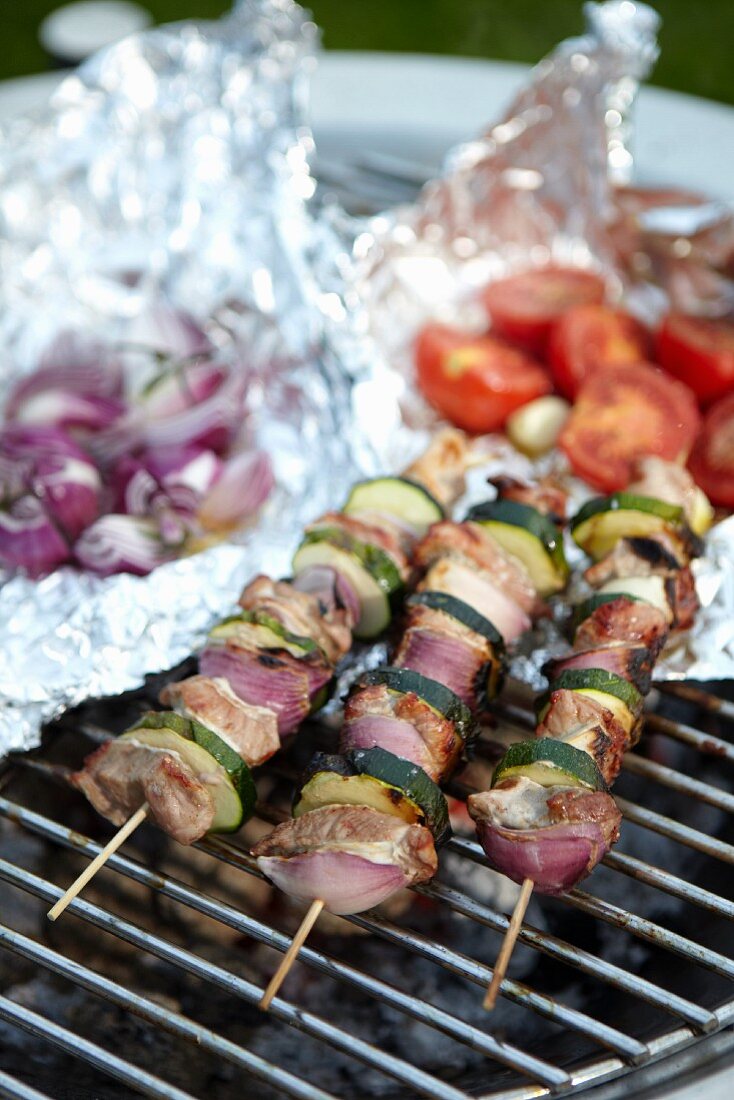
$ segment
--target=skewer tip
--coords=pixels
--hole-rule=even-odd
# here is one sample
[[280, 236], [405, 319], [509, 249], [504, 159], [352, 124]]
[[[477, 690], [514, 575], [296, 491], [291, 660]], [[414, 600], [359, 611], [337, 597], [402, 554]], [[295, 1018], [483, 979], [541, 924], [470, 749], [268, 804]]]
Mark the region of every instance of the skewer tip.
[[145, 819], [149, 808], [146, 802], [125, 822], [97, 855], [63, 894], [48, 912], [47, 917], [49, 921], [55, 922], [94, 876], [107, 860]]
[[532, 879], [526, 878], [523, 883], [496, 962], [492, 978], [484, 997], [483, 1008], [487, 1011], [492, 1011], [496, 1004], [502, 982], [506, 974], [515, 944], [522, 926], [523, 919], [533, 891], [534, 883]]
[[323, 908], [325, 903], [322, 899], [315, 899], [311, 904], [293, 938], [292, 942], [275, 973], [271, 979], [258, 1005], [261, 1010], [268, 1011], [270, 1005], [288, 974], [299, 952]]

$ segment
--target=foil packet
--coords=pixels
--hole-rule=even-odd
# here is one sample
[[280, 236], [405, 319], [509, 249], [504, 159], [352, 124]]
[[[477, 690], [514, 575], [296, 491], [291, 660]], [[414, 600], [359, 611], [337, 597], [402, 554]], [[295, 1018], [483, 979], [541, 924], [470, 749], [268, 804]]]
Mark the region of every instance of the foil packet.
[[[607, 223], [614, 183], [630, 178], [629, 113], [638, 84], [656, 57], [657, 18], [648, 7], [625, 0], [587, 6], [589, 34], [563, 44], [539, 66], [505, 118], [482, 137], [453, 151], [443, 178], [428, 186], [415, 205], [359, 222], [315, 203], [305, 103], [318, 32], [292, 0], [245, 0], [221, 23], [176, 26], [145, 32], [103, 52], [65, 80], [45, 111], [0, 130], [0, 332], [7, 355], [0, 390], [31, 368], [60, 329], [72, 328], [114, 344], [159, 296], [194, 314], [223, 353], [246, 363], [250, 438], [273, 457], [278, 487], [255, 527], [236, 540], [160, 567], [147, 577], [119, 576], [101, 579], [63, 568], [38, 583], [15, 575], [0, 584], [0, 753], [37, 744], [41, 724], [85, 698], [110, 695], [138, 686], [146, 674], [173, 666], [199, 645], [212, 623], [232, 607], [244, 582], [261, 568], [283, 575], [303, 525], [321, 511], [339, 504], [351, 480], [402, 466], [424, 446], [436, 421], [411, 384], [410, 337], [429, 316], [481, 328], [476, 288], [509, 270], [554, 259], [598, 268], [615, 279], [620, 291], [630, 281]], [[724, 523], [711, 538], [698, 581], [705, 609], [686, 653], [659, 667], [665, 675], [725, 676], [734, 674], [734, 645], [725, 623], [734, 621], [734, 531]], [[538, 470], [491, 439], [484, 442], [488, 463], [472, 472], [469, 497], [487, 495], [484, 478], [499, 458], [508, 469]], [[514, 672], [533, 682], [537, 659], [519, 658]], [[718, 623], [715, 647], [708, 627]]]

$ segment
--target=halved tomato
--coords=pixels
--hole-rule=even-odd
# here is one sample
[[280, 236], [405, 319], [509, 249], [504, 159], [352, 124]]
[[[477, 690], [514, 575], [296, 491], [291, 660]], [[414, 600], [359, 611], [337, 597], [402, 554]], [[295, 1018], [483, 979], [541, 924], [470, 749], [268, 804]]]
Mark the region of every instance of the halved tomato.
[[573, 306], [592, 303], [602, 303], [605, 293], [605, 285], [600, 277], [590, 272], [574, 268], [549, 267], [527, 271], [490, 284], [482, 293], [482, 300], [491, 317], [493, 332], [536, 352], [541, 352], [545, 349], [552, 325], [564, 313]]
[[663, 319], [657, 341], [657, 358], [665, 369], [688, 384], [704, 405], [734, 390], [734, 324], [721, 320], [715, 320], [672, 312]]
[[702, 427], [690, 456], [689, 467], [694, 479], [713, 504], [734, 509], [734, 392], [712, 406], [705, 415]]
[[553, 379], [559, 392], [569, 398], [573, 399], [584, 380], [591, 374], [610, 365], [639, 362], [648, 358], [651, 339], [644, 327], [631, 314], [598, 304], [574, 306], [561, 316], [551, 330], [548, 346], [548, 361]]
[[685, 462], [701, 424], [695, 396], [685, 385], [671, 378], [658, 368], [648, 363], [611, 366], [587, 379], [580, 389], [575, 406], [559, 440], [559, 445], [568, 457], [575, 472], [595, 488], [608, 492], [625, 488], [631, 479], [635, 460], [644, 455], [657, 455], [668, 460]]
[[549, 377], [539, 364], [521, 351], [491, 336], [474, 337], [445, 325], [429, 324], [417, 335], [415, 355], [419, 387], [429, 402], [445, 417], [457, 426], [473, 433], [489, 432], [501, 427], [510, 414], [524, 404], [549, 392], [552, 388]]

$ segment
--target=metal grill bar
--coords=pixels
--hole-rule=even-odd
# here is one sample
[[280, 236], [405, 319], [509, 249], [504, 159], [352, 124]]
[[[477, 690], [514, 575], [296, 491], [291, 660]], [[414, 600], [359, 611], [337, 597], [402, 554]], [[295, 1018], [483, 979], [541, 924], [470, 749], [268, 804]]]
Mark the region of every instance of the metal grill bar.
[[652, 831], [677, 841], [691, 848], [734, 865], [734, 846], [717, 839], [656, 812], [640, 806], [616, 795], [616, 801], [625, 818]]
[[651, 779], [667, 787], [730, 813], [734, 813], [734, 794], [728, 792], [704, 782], [694, 779], [675, 770], [633, 753], [626, 753], [624, 760], [624, 770], [636, 775]]
[[189, 1094], [132, 1065], [106, 1050], [73, 1033], [29, 1009], [19, 1005], [0, 995], [0, 1019], [47, 1041], [71, 1055], [82, 1058], [107, 1075], [117, 1079], [136, 1091], [157, 1100], [197, 1100]]
[[[641, 998], [661, 1009], [681, 1018], [694, 1027], [705, 1031], [714, 1028], [717, 1023], [715, 1015], [703, 1008], [615, 965], [524, 922], [519, 937], [520, 941], [557, 960], [568, 964], [619, 989]], [[509, 918], [463, 894], [441, 884], [418, 887], [418, 891], [442, 901], [454, 910], [504, 934], [509, 926]]]
[[[645, 1044], [579, 1011], [535, 992], [525, 985], [506, 978], [502, 984], [501, 991], [504, 996], [558, 1023], [577, 1031], [614, 1051], [633, 1063], [639, 1063], [650, 1054]], [[355, 916], [350, 918], [355, 924], [379, 935], [390, 942], [403, 946], [482, 987], [490, 982], [493, 971], [489, 966], [436, 943], [413, 931], [398, 927], [385, 919], [376, 917]]]
[[611, 851], [602, 862], [612, 869], [636, 879], [676, 897], [709, 910], [734, 921], [734, 903], [715, 894], [634, 857], [620, 852]]
[[647, 712], [645, 718], [647, 727], [655, 732], [664, 734], [674, 739], [693, 746], [699, 751], [708, 755], [734, 762], [734, 745], [728, 742], [683, 723], [676, 722], [655, 713]]
[[734, 720], [734, 703], [720, 698], [699, 688], [677, 682], [657, 683], [657, 688], [663, 692], [695, 704], [701, 709], [717, 714], [726, 719]]
[[[303, 1082], [286, 1071], [277, 1069], [258, 1056], [217, 1035], [186, 1017], [161, 1007], [153, 1002], [130, 992], [111, 980], [0, 924], [0, 944], [20, 955], [123, 1008], [177, 1037], [186, 1039], [202, 1049], [215, 1054], [250, 1072], [256, 1078], [278, 1086], [291, 1095], [308, 1100], [325, 1100], [328, 1094]], [[28, 885], [40, 897], [34, 887], [44, 880], [36, 880]]]
[[48, 1100], [48, 1097], [33, 1088], [22, 1083], [0, 1069], [0, 1096], [5, 1100]]
[[[334, 978], [346, 982], [425, 1024], [436, 1028], [490, 1057], [551, 1086], [567, 1085], [569, 1078], [565, 1072], [457, 1019], [414, 996], [409, 996], [379, 980], [365, 974], [306, 945], [299, 954], [299, 959]], [[126, 857], [117, 854], [109, 859], [106, 866], [168, 897], [259, 941], [284, 952], [290, 944], [290, 938], [221, 902], [171, 878], [163, 876]], [[68, 848], [81, 851], [91, 859], [102, 846], [75, 833], [72, 840], [69, 830], [27, 809], [0, 797], [0, 812], [39, 835], [52, 839]], [[201, 847], [238, 868], [260, 876], [252, 858], [215, 838], [211, 838]]]
[[[271, 1003], [270, 1014], [314, 1038], [320, 1039], [433, 1100], [466, 1100], [466, 1094], [442, 1082], [407, 1062], [376, 1048], [320, 1018], [296, 1007], [278, 997]], [[70, 912], [201, 979], [237, 996], [254, 1005], [258, 1004], [263, 990], [246, 980], [131, 924], [127, 921], [85, 901], [77, 899], [68, 907]], [[27, 872], [21, 874], [13, 865], [0, 860], [0, 877], [48, 902], [55, 902], [64, 893], [60, 888]], [[307, 1100], [321, 1100], [325, 1094], [290, 1076], [270, 1063], [257, 1059], [260, 1064], [257, 1069], [247, 1066], [251, 1070], [282, 1089]], [[240, 1051], [245, 1057], [250, 1058], [249, 1052]]]
[[626, 930], [634, 935], [658, 946], [664, 947], [676, 954], [707, 968], [730, 980], [734, 980], [734, 961], [720, 954], [702, 946], [645, 918], [640, 917], [597, 897], [575, 889], [561, 896], [562, 900], [609, 923]]

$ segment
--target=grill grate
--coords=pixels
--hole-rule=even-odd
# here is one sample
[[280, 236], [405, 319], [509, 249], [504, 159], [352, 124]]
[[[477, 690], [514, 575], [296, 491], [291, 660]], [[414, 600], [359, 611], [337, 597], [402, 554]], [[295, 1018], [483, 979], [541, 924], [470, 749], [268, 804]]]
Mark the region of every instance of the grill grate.
[[[612, 900], [578, 888], [562, 899], [539, 902], [539, 912], [556, 911], [563, 932], [591, 925], [600, 941], [584, 947], [531, 923], [524, 924], [519, 941], [532, 955], [535, 987], [510, 977], [501, 985], [505, 1003], [517, 1007], [512, 1041], [497, 1031], [495, 1015], [472, 1023], [461, 1005], [449, 1012], [439, 997], [443, 974], [470, 984], [467, 994], [473, 1005], [491, 976], [491, 966], [459, 948], [478, 942], [465, 934], [468, 927], [489, 931], [485, 955], [490, 960], [509, 919], [491, 904], [442, 880], [416, 889], [441, 915], [428, 934], [411, 926], [412, 909], [402, 922], [373, 912], [346, 919], [394, 947], [407, 967], [425, 965], [435, 977], [420, 996], [405, 990], [393, 969], [375, 976], [364, 966], [331, 955], [308, 943], [299, 955], [299, 970], [326, 978], [330, 992], [317, 1014], [279, 996], [261, 1027], [292, 1029], [289, 1041], [298, 1046], [305, 1035], [322, 1053], [332, 1051], [380, 1076], [386, 1094], [456, 1100], [478, 1095], [508, 1099], [574, 1091], [627, 1074], [734, 1024], [734, 959], [714, 948], [728, 941], [721, 933], [715, 946], [706, 945], [708, 921], [729, 922], [734, 918], [734, 899], [719, 895], [716, 867], [734, 862], [734, 846], [727, 840], [626, 798], [619, 798], [627, 828], [638, 826], [676, 860], [675, 872], [622, 850], [605, 858], [607, 873], [623, 884], [633, 903], [647, 890], [686, 911], [682, 932], [618, 904], [619, 889]], [[253, 942], [284, 952], [291, 939], [271, 923], [206, 890], [206, 866], [222, 863], [247, 878], [262, 878], [247, 851], [232, 840], [216, 837], [200, 842], [195, 885], [124, 854], [113, 855], [103, 873], [104, 906], [77, 898], [64, 921], [82, 922], [104, 938], [100, 965], [93, 967], [0, 922], [0, 955], [9, 952], [76, 989], [148, 1024], [156, 1035], [165, 1034], [229, 1064], [242, 1078], [259, 1080], [266, 1096], [284, 1094], [311, 1100], [337, 1095], [312, 1082], [287, 1059], [268, 1059], [188, 1015], [165, 1006], [103, 973], [106, 945], [110, 936], [226, 997], [235, 1016], [241, 1006], [256, 1006], [262, 986], [115, 912], [114, 882], [131, 881], [180, 910], [196, 914]], [[696, 764], [683, 770], [637, 754], [627, 757], [625, 772], [654, 799], [657, 789], [683, 809], [698, 806], [724, 820], [734, 807], [731, 791], [733, 744], [661, 713], [648, 715], [648, 741], [695, 753]], [[8, 764], [0, 780], [0, 815], [55, 850], [65, 850], [91, 860], [102, 844], [68, 827], [69, 802], [56, 816], [38, 812], [45, 789], [62, 775], [57, 767], [23, 756]], [[443, 1036], [474, 1059], [472, 1072], [450, 1081], [392, 1048], [384, 1033], [361, 1038], [332, 1010], [357, 994]], [[192, 1094], [112, 1051], [99, 1046], [22, 1003], [0, 996], [0, 1020], [70, 1054], [119, 1082], [134, 1094], [181, 1099]], [[0, 881], [50, 906], [63, 892], [59, 883], [33, 873], [19, 860], [0, 860]], [[629, 1009], [606, 1020], [599, 995], [581, 998], [554, 993], [544, 968], [559, 967], [575, 981], [588, 980], [598, 989], [624, 997]], [[694, 707], [709, 722], [723, 723], [734, 717], [731, 705], [693, 689], [674, 686], [661, 693], [662, 706]], [[477, 843], [457, 835], [448, 845], [448, 857], [472, 886], [469, 869], [484, 861]], [[515, 1042], [517, 1019], [550, 1022], [558, 1044]], [[638, 957], [636, 945], [654, 945], [668, 965], [638, 975], [626, 962]], [[30, 1098], [43, 1096], [16, 1077], [0, 1071], [0, 1096]], [[506, 704], [502, 720], [523, 731], [533, 722], [525, 706]], [[660, 977], [675, 974], [677, 957], [698, 976], [681, 991]], [[37, 777], [31, 798], [10, 798], [10, 791], [22, 775]], [[269, 823], [283, 819], [277, 800], [258, 807], [259, 818]], [[676, 871], [694, 856], [704, 878], [694, 882]], [[649, 1006], [655, 1030], [646, 1034], [645, 1006]], [[465, 795], [470, 788], [457, 783], [452, 794]], [[285, 765], [272, 769], [276, 788]], [[716, 786], [705, 780], [714, 762]]]

